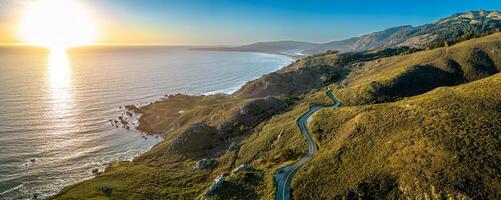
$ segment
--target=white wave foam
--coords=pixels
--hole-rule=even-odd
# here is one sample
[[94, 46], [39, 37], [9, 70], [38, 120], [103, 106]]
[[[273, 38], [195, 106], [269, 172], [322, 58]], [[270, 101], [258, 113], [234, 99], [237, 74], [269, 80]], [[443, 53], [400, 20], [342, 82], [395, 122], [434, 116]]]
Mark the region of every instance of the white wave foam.
[[221, 94], [225, 94], [230, 95], [239, 89], [242, 86], [236, 86], [238, 87], [234, 87], [218, 90], [209, 91], [207, 92], [201, 94], [203, 95], [208, 95]]
[[19, 189], [24, 186], [25, 183], [23, 183], [17, 186], [7, 190], [1, 193], [0, 194], [1, 195], [3, 195]]

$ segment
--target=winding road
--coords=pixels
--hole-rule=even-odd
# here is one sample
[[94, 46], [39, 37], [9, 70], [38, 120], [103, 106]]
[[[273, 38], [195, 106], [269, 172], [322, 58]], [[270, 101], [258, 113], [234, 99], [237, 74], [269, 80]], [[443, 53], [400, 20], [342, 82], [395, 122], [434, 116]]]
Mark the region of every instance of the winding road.
[[299, 169], [312, 159], [317, 150], [317, 145], [307, 127], [307, 121], [314, 113], [323, 108], [330, 107], [339, 107], [340, 103], [336, 99], [332, 93], [332, 89], [325, 93], [334, 103], [330, 105], [324, 105], [316, 104], [310, 107], [309, 110], [298, 118], [297, 123], [299, 127], [302, 134], [306, 139], [308, 147], [308, 153], [298, 161], [290, 165], [279, 170], [275, 176], [276, 184], [277, 182], [276, 196], [275, 200], [290, 200], [290, 187], [294, 176]]

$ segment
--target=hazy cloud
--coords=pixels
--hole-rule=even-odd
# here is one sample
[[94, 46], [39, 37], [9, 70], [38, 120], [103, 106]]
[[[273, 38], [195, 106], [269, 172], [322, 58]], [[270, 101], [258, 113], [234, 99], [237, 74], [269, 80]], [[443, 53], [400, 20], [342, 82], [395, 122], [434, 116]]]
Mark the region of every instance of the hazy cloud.
[[12, 5], [18, 5], [25, 6], [30, 5], [35, 1], [33, 0], [0, 0], [0, 7], [2, 7]]

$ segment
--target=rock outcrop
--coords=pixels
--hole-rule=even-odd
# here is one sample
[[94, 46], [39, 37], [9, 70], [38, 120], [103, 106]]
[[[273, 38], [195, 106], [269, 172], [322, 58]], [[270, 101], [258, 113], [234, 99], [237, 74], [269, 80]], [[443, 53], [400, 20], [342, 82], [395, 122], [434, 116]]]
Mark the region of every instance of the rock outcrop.
[[101, 187], [101, 190], [105, 195], [110, 196], [111, 196], [113, 188], [112, 187], [108, 185], [105, 185]]
[[248, 164], [242, 164], [236, 168], [232, 170], [232, 173], [235, 173], [241, 171], [249, 171], [254, 169], [255, 168]]
[[195, 168], [201, 170], [205, 170], [214, 168], [218, 163], [217, 164], [217, 160], [211, 159], [201, 159], [196, 162]]
[[207, 189], [202, 195], [204, 196], [208, 196], [212, 195], [215, 190], [221, 187], [221, 186], [225, 180], [225, 176], [223, 175], [218, 176], [213, 182], [212, 185], [208, 188]]
[[238, 148], [238, 144], [236, 142], [232, 142], [229, 146], [227, 150], [227, 152], [234, 151]]

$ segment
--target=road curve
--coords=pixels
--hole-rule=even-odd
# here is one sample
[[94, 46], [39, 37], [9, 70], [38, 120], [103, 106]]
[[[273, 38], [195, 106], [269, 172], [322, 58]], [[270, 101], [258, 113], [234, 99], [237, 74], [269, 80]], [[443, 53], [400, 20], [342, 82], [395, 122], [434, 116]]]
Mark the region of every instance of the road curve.
[[276, 193], [276, 200], [290, 200], [290, 187], [294, 176], [297, 171], [309, 161], [312, 159], [317, 150], [317, 145], [307, 127], [307, 122], [310, 117], [316, 112], [321, 109], [327, 107], [339, 107], [340, 104], [333, 95], [331, 90], [325, 93], [334, 103], [330, 105], [324, 105], [316, 104], [310, 107], [308, 111], [299, 117], [296, 122], [302, 134], [305, 138], [307, 142], [308, 148], [308, 153], [303, 157], [299, 160], [292, 164], [288, 166], [278, 170], [275, 179], [277, 184]]

